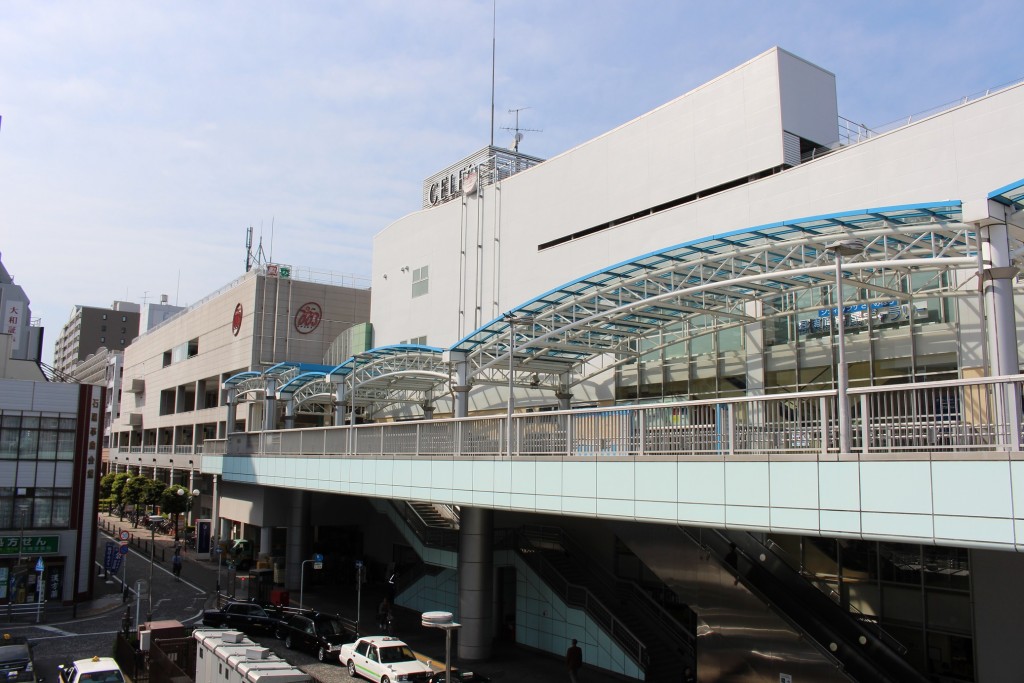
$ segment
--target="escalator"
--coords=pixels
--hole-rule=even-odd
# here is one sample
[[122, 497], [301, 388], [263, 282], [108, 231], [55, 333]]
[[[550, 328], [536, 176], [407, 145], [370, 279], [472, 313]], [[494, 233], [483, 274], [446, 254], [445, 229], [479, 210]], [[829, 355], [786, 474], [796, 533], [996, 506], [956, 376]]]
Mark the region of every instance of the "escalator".
[[740, 582], [781, 614], [806, 637], [810, 638], [855, 680], [867, 682], [924, 683], [927, 679], [902, 656], [902, 647], [875, 624], [857, 619], [813, 585], [756, 536], [748, 532], [707, 529], [683, 528], [684, 532], [695, 542], [716, 558]]

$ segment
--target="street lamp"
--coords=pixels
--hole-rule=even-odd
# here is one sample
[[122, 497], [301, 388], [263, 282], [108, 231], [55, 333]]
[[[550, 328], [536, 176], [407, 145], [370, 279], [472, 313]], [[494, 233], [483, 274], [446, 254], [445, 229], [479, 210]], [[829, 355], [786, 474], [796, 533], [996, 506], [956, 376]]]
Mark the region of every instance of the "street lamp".
[[515, 328], [516, 324], [529, 325], [534, 322], [533, 316], [523, 315], [517, 316], [510, 312], [506, 312], [502, 315], [509, 326], [509, 360], [508, 383], [507, 415], [506, 432], [506, 455], [511, 458], [512, 452], [512, 421], [514, 409], [514, 392], [515, 334]]
[[20, 527], [20, 535], [18, 555], [18, 566], [20, 567], [23, 562], [23, 554], [24, 538], [26, 522], [26, 518], [31, 506], [31, 501], [22, 499], [16, 501], [16, 510], [18, 514], [18, 519]]
[[350, 394], [349, 401], [350, 405], [349, 434], [349, 453], [354, 454], [355, 445], [356, 445], [354, 428], [355, 426], [356, 395], [355, 397], [356, 385], [356, 372], [358, 368], [358, 360], [369, 360], [373, 357], [368, 354], [356, 354], [352, 356], [353, 362], [352, 370], [350, 374]]
[[845, 345], [845, 326], [842, 268], [843, 257], [852, 257], [863, 252], [866, 246], [861, 240], [850, 239], [837, 241], [825, 247], [834, 254], [835, 262], [835, 273], [837, 308], [836, 307], [838, 356], [837, 363], [837, 418], [839, 434], [839, 450], [841, 454], [850, 453], [852, 449], [852, 440], [850, 430], [850, 408], [848, 394], [849, 381]]
[[452, 621], [453, 615], [449, 612], [436, 611], [434, 612], [424, 612], [421, 616], [421, 624], [423, 627], [444, 629], [446, 633], [446, 672], [445, 683], [451, 683], [451, 631], [460, 629], [462, 625]]
[[153, 588], [153, 582], [155, 559], [155, 526], [150, 525], [151, 534], [150, 555], [151, 565], [150, 563], [148, 594], [148, 606], [147, 621], [152, 621], [153, 613], [153, 604], [152, 600]]

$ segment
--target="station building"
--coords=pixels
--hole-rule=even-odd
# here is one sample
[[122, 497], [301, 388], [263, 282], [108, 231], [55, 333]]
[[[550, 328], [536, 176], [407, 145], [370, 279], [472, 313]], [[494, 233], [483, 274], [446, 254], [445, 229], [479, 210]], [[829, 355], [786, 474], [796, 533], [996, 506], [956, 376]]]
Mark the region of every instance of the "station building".
[[240, 373], [260, 372], [289, 360], [288, 372], [310, 364], [321, 366], [344, 331], [368, 319], [370, 292], [365, 282], [353, 277], [330, 274], [310, 275], [279, 264], [261, 264], [198, 302], [140, 334], [125, 348], [120, 383], [121, 402], [118, 416], [112, 420], [110, 449], [106, 461], [113, 470], [139, 473], [201, 491], [200, 499], [192, 504], [196, 516], [210, 516], [215, 502], [227, 496], [222, 490], [217, 496], [209, 479], [199, 476], [204, 441], [226, 437], [229, 423], [241, 430], [263, 423], [263, 402], [254, 402], [231, 412], [220, 387], [225, 380]]
[[[372, 312], [375, 346], [327, 368], [282, 377], [274, 370], [231, 373], [255, 364], [223, 363], [205, 379], [226, 389], [233, 421], [207, 430], [201, 469], [234, 493], [219, 513], [232, 524], [280, 527], [288, 542], [288, 582], [297, 583], [304, 556], [316, 551], [341, 568], [362, 560], [401, 569], [397, 601], [409, 608], [452, 611], [461, 623], [459, 658], [486, 661], [496, 637], [560, 656], [578, 638], [589, 664], [638, 680], [677, 680], [686, 666], [702, 681], [987, 681], [1013, 678], [1022, 564], [1021, 421], [1019, 256], [1024, 252], [1024, 142], [1014, 133], [1024, 113], [1024, 84], [987, 91], [889, 127], [868, 129], [838, 115], [835, 75], [777, 47], [656, 109], [548, 161], [488, 147], [425, 180], [422, 210], [395, 221], [374, 238]], [[323, 427], [294, 419], [303, 413], [323, 416]], [[272, 521], [260, 510], [285, 510]]]

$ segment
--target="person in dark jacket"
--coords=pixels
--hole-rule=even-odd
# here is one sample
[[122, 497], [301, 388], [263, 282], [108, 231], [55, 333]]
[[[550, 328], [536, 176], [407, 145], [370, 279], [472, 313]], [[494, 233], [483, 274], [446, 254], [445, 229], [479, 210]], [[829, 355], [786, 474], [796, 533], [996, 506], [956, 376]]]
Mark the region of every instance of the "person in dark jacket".
[[576, 639], [573, 639], [571, 644], [566, 653], [566, 663], [571, 683], [578, 683], [578, 673], [582, 666], [583, 662], [582, 651], [578, 644]]

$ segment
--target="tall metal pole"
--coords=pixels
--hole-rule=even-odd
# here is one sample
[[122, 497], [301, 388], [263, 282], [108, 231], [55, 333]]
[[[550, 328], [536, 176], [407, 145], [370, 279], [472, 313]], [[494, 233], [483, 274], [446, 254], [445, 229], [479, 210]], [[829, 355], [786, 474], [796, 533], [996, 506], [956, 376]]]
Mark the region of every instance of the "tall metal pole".
[[148, 591], [149, 597], [148, 602], [149, 604], [147, 616], [147, 621], [152, 621], [153, 615], [153, 582], [155, 558], [155, 527], [151, 526], [151, 534], [150, 555], [151, 562], [149, 574], [149, 582]]
[[843, 454], [850, 453], [852, 449], [851, 423], [848, 390], [849, 382], [845, 343], [845, 325], [842, 268], [843, 256], [851, 256], [864, 251], [864, 244], [857, 240], [843, 240], [830, 245], [826, 248], [833, 253], [835, 258], [836, 309], [837, 329], [837, 417], [839, 436], [839, 452]]
[[515, 328], [516, 319], [515, 316], [508, 316], [509, 330], [509, 365], [508, 388], [507, 410], [506, 433], [506, 456], [511, 458], [512, 454], [512, 422], [514, 410], [514, 378]]
[[303, 560], [300, 565], [300, 587], [299, 610], [303, 609], [304, 585], [304, 568], [307, 563], [314, 562], [314, 560]]

